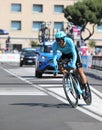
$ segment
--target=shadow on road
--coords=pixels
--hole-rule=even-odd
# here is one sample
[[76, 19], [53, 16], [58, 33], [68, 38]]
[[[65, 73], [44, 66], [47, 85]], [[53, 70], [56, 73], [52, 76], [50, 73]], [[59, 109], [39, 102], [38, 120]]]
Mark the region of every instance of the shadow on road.
[[11, 105], [24, 106], [38, 107], [41, 106], [39, 107], [44, 107], [44, 108], [48, 107], [57, 108], [70, 108], [72, 107], [68, 104], [62, 104], [64, 103], [60, 104], [55, 104], [41, 103], [15, 103], [13, 104], [8, 104]]
[[[49, 107], [56, 108], [72, 108], [70, 104], [61, 103], [59, 104], [55, 104], [41, 103], [12, 103], [14, 104], [10, 104], [8, 105], [21, 106], [25, 106], [36, 107], [40, 107], [38, 106], [45, 108]], [[83, 107], [81, 106], [86, 106], [86, 104], [78, 104], [78, 106]]]

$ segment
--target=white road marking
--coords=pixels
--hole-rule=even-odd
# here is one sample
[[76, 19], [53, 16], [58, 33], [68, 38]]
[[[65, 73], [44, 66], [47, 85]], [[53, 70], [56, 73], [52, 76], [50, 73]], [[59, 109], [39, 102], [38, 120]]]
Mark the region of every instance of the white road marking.
[[44, 87], [53, 87], [51, 86], [56, 87], [62, 87], [62, 84], [53, 84], [55, 85], [49, 84], [39, 84], [39, 86]]
[[3, 91], [5, 92], [0, 92], [0, 95], [23, 95], [21, 96], [26, 95], [35, 96], [35, 95], [39, 96], [37, 95], [41, 96], [45, 95], [43, 96], [48, 95], [43, 92], [25, 92], [21, 91], [23, 92], [19, 91], [21, 92], [17, 91], [11, 91], [13, 92], [9, 91]]
[[[93, 99], [91, 100], [93, 100], [91, 105], [85, 105], [85, 103], [82, 98], [82, 100], [79, 100], [79, 104], [83, 104], [80, 108], [79, 106], [75, 109], [77, 109], [87, 114], [96, 119], [100, 121], [102, 121], [102, 100], [94, 94], [92, 94]], [[52, 92], [57, 94], [57, 96], [58, 98], [58, 94], [60, 96], [63, 96], [65, 99], [65, 95], [63, 89], [64, 88], [46, 88], [51, 91], [52, 91]], [[60, 100], [66, 103], [67, 102], [61, 99]], [[52, 95], [55, 96], [56, 98], [56, 95]]]
[[[86, 103], [82, 100], [80, 100], [79, 104], [84, 104], [80, 107], [79, 105], [76, 109], [78, 110], [84, 113], [85, 113], [90, 116], [96, 119], [97, 120], [102, 122], [102, 102], [101, 98], [100, 98], [95, 94], [92, 93], [93, 100], [92, 104], [88, 106], [89, 105], [83, 105]], [[42, 86], [38, 86], [41, 84], [38, 85], [35, 85], [31, 82], [19, 76], [18, 76], [12, 72], [11, 72], [8, 70], [3, 68], [4, 70], [12, 75], [13, 75], [18, 78], [24, 81], [37, 89], [50, 95], [62, 101], [63, 102], [68, 104], [68, 102], [65, 97], [63, 90], [63, 88], [55, 88], [54, 89], [54, 85], [52, 85], [53, 87], [51, 88], [47, 88], [45, 89], [40, 87]], [[94, 89], [95, 93], [102, 95], [102, 93], [101, 93], [98, 91]]]
[[[41, 96], [39, 95], [44, 96], [48, 95], [48, 94], [40, 90], [35, 88], [36, 89], [32, 88], [26, 88], [26, 90], [22, 89], [18, 88], [20, 89], [16, 88], [0, 88], [0, 95], [29, 95], [32, 96], [37, 95]], [[22, 78], [19, 76], [18, 76], [14, 73], [0, 66], [1, 68], [10, 74], [20, 79], [21, 80], [22, 80], [27, 83], [33, 86], [33, 84], [32, 83], [28, 81], [23, 78]], [[22, 71], [18, 71], [16, 72], [20, 72]], [[24, 75], [24, 72], [23, 73]]]
[[95, 89], [96, 88], [91, 87], [91, 90], [102, 98], [102, 93]]

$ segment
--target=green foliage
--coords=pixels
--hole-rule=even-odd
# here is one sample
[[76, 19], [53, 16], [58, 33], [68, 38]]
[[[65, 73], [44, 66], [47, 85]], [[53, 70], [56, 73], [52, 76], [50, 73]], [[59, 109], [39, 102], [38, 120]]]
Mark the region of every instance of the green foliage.
[[92, 26], [92, 30], [87, 29], [88, 33], [89, 31], [89, 36], [86, 38], [80, 37], [84, 40], [88, 40], [94, 33], [94, 29], [95, 25], [101, 25], [102, 23], [102, 0], [81, 0], [83, 1], [79, 1], [74, 4], [75, 5], [70, 5], [65, 8], [64, 9], [64, 15], [67, 20], [77, 26], [80, 26], [81, 28], [81, 32], [85, 32], [83, 31], [87, 28], [87, 24], [93, 25]]
[[89, 40], [88, 45], [92, 48], [94, 48], [96, 46], [96, 42], [93, 40]]
[[36, 41], [31, 40], [30, 43], [31, 47], [35, 47], [38, 46]]

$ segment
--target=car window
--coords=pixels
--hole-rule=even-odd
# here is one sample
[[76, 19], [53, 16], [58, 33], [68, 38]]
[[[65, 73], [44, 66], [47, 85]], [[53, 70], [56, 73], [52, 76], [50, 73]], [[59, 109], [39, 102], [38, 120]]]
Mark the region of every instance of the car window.
[[40, 52], [50, 53], [52, 50], [52, 46], [43, 46], [40, 48]]
[[45, 46], [44, 48], [44, 52], [50, 53], [52, 49], [52, 46]]
[[[53, 53], [52, 46], [41, 46], [40, 51], [41, 52], [49, 53]], [[58, 51], [56, 52], [61, 54], [61, 51], [57, 50]]]
[[36, 53], [32, 50], [26, 50], [22, 51], [22, 53], [23, 55], [28, 54], [34, 54]]

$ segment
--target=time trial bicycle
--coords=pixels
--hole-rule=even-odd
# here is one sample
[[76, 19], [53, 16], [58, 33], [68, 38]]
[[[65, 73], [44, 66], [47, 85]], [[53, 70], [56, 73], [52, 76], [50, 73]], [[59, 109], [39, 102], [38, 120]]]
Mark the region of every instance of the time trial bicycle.
[[63, 74], [63, 86], [66, 97], [71, 106], [75, 108], [76, 107], [78, 106], [78, 100], [81, 99], [81, 95], [82, 96], [84, 100], [87, 105], [90, 105], [92, 101], [92, 97], [91, 90], [89, 84], [86, 86], [84, 88], [81, 80], [81, 78], [78, 73], [77, 70], [71, 70], [73, 69], [69, 67], [68, 64], [69, 60], [70, 61], [68, 58], [63, 60], [61, 58], [58, 62], [58, 65], [62, 66], [63, 68], [67, 70], [67, 73]]

